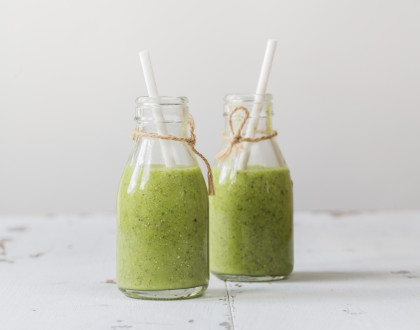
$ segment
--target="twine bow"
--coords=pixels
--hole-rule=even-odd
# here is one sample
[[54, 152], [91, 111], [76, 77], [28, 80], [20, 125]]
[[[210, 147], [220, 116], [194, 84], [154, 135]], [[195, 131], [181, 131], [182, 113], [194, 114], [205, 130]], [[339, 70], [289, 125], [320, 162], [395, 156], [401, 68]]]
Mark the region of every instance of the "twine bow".
[[[277, 131], [274, 131], [270, 134], [256, 138], [242, 137], [241, 132], [245, 125], [249, 117], [249, 110], [245, 107], [241, 106], [236, 108], [228, 115], [228, 123], [231, 137], [230, 139], [224, 136], [223, 137], [229, 139], [229, 144], [225, 149], [218, 153], [216, 157], [218, 161], [222, 161], [228, 157], [232, 151], [233, 148], [239, 146], [241, 142], [258, 142], [264, 140], [270, 139], [278, 135]], [[236, 132], [235, 132], [233, 127], [232, 118], [233, 114], [240, 110], [244, 110], [245, 115]]]
[[189, 118], [188, 124], [190, 128], [190, 137], [186, 138], [177, 137], [172, 135], [164, 136], [154, 133], [148, 133], [141, 131], [136, 128], [133, 129], [131, 136], [132, 140], [134, 140], [138, 137], [147, 137], [160, 139], [165, 140], [184, 142], [188, 144], [191, 148], [193, 152], [201, 158], [204, 162], [207, 168], [208, 184], [208, 191], [210, 196], [215, 194], [212, 171], [209, 163], [205, 157], [199, 152], [195, 148], [196, 140], [196, 136], [194, 132], [195, 128], [194, 118], [190, 115], [190, 120]]

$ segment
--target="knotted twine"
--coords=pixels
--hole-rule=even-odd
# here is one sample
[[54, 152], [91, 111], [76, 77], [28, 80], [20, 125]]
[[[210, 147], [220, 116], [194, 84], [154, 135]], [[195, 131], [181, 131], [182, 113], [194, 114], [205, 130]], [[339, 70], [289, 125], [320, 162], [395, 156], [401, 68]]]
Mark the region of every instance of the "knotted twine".
[[[241, 132], [245, 125], [249, 117], [249, 113], [248, 108], [241, 106], [235, 108], [228, 116], [228, 123], [231, 137], [230, 139], [223, 135], [222, 137], [226, 139], [227, 138], [229, 142], [228, 146], [223, 150], [216, 155], [217, 161], [222, 161], [228, 157], [232, 151], [233, 147], [238, 147], [241, 142], [258, 142], [264, 140], [268, 140], [278, 135], [277, 131], [274, 131], [270, 134], [256, 138], [242, 137]], [[233, 114], [240, 110], [244, 110], [245, 115], [236, 132], [235, 132], [233, 127], [232, 118]]]
[[190, 138], [184, 138], [178, 137], [171, 135], [165, 136], [154, 133], [148, 133], [141, 131], [136, 128], [133, 129], [131, 136], [132, 140], [134, 140], [138, 137], [147, 137], [160, 139], [165, 140], [184, 142], [188, 144], [191, 148], [193, 152], [201, 158], [204, 162], [207, 168], [208, 184], [208, 191], [210, 196], [215, 194], [212, 171], [209, 163], [205, 157], [199, 152], [195, 148], [196, 140], [196, 136], [194, 132], [195, 128], [195, 122], [191, 114], [189, 119], [188, 124], [190, 128]]

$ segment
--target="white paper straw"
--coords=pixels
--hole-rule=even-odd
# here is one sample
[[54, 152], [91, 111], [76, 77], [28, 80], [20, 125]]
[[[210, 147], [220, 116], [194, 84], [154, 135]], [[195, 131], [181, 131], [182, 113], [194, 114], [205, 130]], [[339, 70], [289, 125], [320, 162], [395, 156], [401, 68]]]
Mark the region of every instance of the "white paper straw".
[[[162, 112], [159, 106], [160, 104], [159, 96], [151, 62], [150, 57], [149, 51], [145, 50], [140, 52], [139, 53], [141, 63], [148, 92], [149, 97], [156, 99], [156, 107], [153, 107], [152, 111], [157, 129], [157, 133], [160, 135], [167, 136], [168, 134], [166, 126], [164, 122], [164, 117]], [[165, 140], [159, 139], [160, 144], [164, 161], [166, 167], [174, 167], [175, 163], [170, 142]]]
[[[258, 82], [256, 93], [256, 97], [255, 102], [253, 106], [247, 127], [245, 136], [252, 138], [255, 136], [258, 125], [259, 120], [259, 116], [263, 106], [262, 102], [264, 99], [271, 69], [272, 64], [277, 44], [277, 40], [270, 39], [267, 43], [265, 54]], [[245, 169], [249, 160], [251, 143], [246, 141], [244, 144], [244, 149], [239, 158], [238, 169]]]

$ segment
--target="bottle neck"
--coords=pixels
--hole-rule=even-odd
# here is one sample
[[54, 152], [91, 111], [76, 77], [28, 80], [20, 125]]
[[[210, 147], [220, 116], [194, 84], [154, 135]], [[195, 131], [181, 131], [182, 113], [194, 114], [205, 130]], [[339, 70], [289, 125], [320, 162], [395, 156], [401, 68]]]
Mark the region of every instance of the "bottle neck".
[[136, 128], [140, 131], [147, 133], [160, 135], [165, 136], [171, 135], [172, 136], [185, 138], [189, 136], [189, 128], [188, 121], [168, 122], [169, 121], [163, 122], [148, 121], [138, 120], [136, 122]]
[[[271, 124], [272, 111], [271, 94], [230, 94], [226, 96], [225, 101], [224, 114], [226, 118], [225, 133], [231, 133], [229, 117], [230, 118], [235, 132], [244, 124], [240, 134], [245, 137], [254, 137], [263, 134], [271, 133], [272, 129]], [[249, 119], [245, 119], [247, 115]]]
[[231, 94], [226, 97], [226, 101], [224, 109], [225, 123], [225, 131], [222, 146], [218, 154], [216, 166], [222, 168], [226, 171], [233, 169], [246, 169], [250, 166], [261, 167], [282, 167], [286, 166], [275, 139], [277, 133], [272, 126], [272, 113], [271, 95], [267, 94], [263, 95], [243, 95]]
[[188, 99], [185, 97], [169, 97], [163, 96], [158, 98], [144, 97], [140, 97], [136, 100], [135, 119], [137, 122], [137, 128], [147, 133], [157, 134], [163, 136], [172, 135], [178, 137], [186, 137], [187, 129], [189, 118], [189, 112]]
[[[271, 110], [263, 109], [265, 112], [259, 115], [255, 116], [252, 115], [250, 110], [247, 108], [249, 115], [247, 119], [246, 112], [241, 109], [237, 111], [230, 116], [230, 113], [224, 113], [225, 119], [225, 135], [228, 136], [234, 135], [241, 128], [241, 137], [248, 137], [251, 135], [250, 132], [251, 130], [253, 137], [257, 137], [273, 133], [272, 120], [272, 114]], [[232, 109], [232, 111], [237, 108], [236, 107]]]

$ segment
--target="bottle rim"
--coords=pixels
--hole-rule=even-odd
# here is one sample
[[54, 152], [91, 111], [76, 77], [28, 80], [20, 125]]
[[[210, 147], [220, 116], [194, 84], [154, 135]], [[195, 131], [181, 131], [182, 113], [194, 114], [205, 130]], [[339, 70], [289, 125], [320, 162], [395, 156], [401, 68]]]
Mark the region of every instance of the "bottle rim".
[[[259, 117], [260, 118], [270, 117], [273, 115], [272, 106], [272, 94], [264, 94], [237, 93], [233, 94], [227, 94], [225, 97], [225, 105], [223, 114], [226, 118], [236, 107], [242, 106], [248, 109], [249, 113], [249, 118]], [[260, 112], [259, 116], [254, 116], [252, 113], [254, 105], [258, 105], [264, 108], [265, 110]], [[242, 112], [238, 112], [239, 116]]]
[[247, 103], [271, 103], [272, 99], [272, 94], [262, 94], [242, 93], [231, 93], [233, 94], [229, 94], [225, 95], [225, 99], [226, 103], [246, 102]]
[[183, 96], [174, 97], [172, 96], [160, 96], [156, 98], [157, 97], [143, 96], [139, 96], [141, 97], [137, 97], [135, 101], [137, 105], [145, 106], [149, 107], [164, 106], [173, 106], [182, 105], [187, 106], [189, 105], [189, 101], [187, 97]]
[[[180, 123], [188, 121], [190, 119], [189, 114], [189, 101], [187, 97], [181, 96], [177, 97], [169, 96], [159, 96], [158, 98], [146, 96], [141, 96], [135, 99], [136, 106], [135, 111], [135, 121], [148, 122], [173, 123]], [[163, 116], [163, 120], [156, 120], [154, 109], [158, 108], [161, 110]]]

